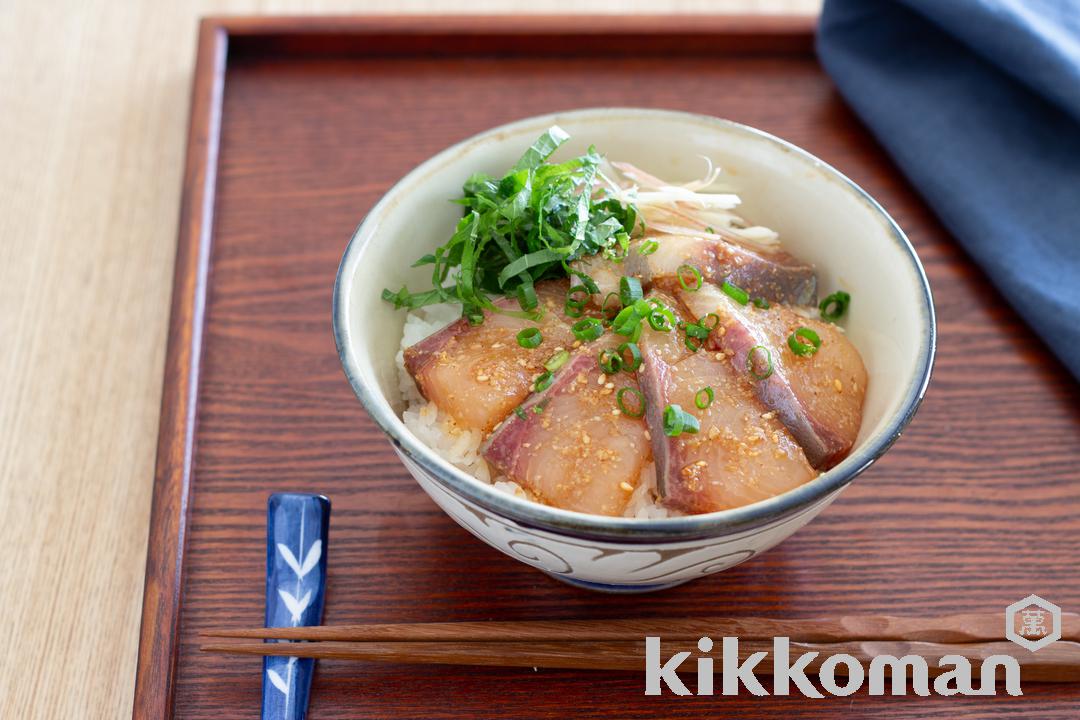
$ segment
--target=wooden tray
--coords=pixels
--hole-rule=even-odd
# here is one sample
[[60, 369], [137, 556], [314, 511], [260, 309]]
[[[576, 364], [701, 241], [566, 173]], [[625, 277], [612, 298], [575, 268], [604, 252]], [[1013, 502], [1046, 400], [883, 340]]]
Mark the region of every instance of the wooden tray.
[[[200, 654], [196, 633], [212, 626], [258, 626], [263, 614], [264, 520], [267, 493], [285, 490], [323, 492], [333, 500], [327, 622], [613, 617], [704, 614], [794, 617], [879, 612], [998, 611], [1033, 592], [1072, 611], [1080, 609], [1080, 392], [1065, 370], [1049, 355], [945, 232], [842, 102], [812, 55], [812, 21], [796, 18], [428, 18], [210, 19], [201, 24], [162, 408], [134, 717], [256, 717], [260, 696], [260, 661]], [[924, 405], [903, 439], [815, 522], [778, 548], [733, 570], [656, 595], [612, 598], [567, 587], [479, 543], [440, 512], [415, 484], [354, 398], [338, 364], [330, 327], [331, 292], [338, 261], [352, 230], [382, 193], [411, 167], [457, 140], [513, 119], [562, 109], [607, 105], [653, 106], [724, 116], [784, 136], [840, 168], [882, 202], [908, 233], [925, 263], [936, 297], [941, 334], [935, 376]], [[323, 663], [314, 682], [311, 717], [621, 717], [885, 715], [919, 718], [935, 712], [961, 717], [997, 716], [1067, 715], [1080, 704], [1080, 686], [1027, 686], [1021, 698], [852, 698], [645, 697], [640, 674]]]

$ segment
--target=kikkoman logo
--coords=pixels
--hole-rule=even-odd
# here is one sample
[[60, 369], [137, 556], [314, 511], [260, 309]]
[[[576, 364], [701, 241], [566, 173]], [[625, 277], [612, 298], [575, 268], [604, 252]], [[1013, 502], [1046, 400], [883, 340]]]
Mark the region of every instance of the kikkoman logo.
[[1033, 652], [1037, 651], [1061, 638], [1062, 632], [1061, 608], [1033, 594], [1007, 607], [1005, 629], [1007, 639]]
[[[755, 696], [792, 694], [792, 686], [806, 697], [847, 696], [859, 691], [869, 681], [869, 695], [906, 695], [909, 687], [915, 695], [970, 696], [997, 695], [998, 670], [1002, 670], [1005, 693], [1014, 696], [1023, 695], [1020, 683], [1020, 665], [1016, 658], [1005, 654], [985, 656], [978, 668], [978, 689], [972, 686], [974, 668], [969, 658], [959, 654], [948, 654], [930, 660], [917, 654], [889, 654], [907, 643], [863, 641], [864, 660], [845, 653], [830, 654], [813, 650], [792, 657], [792, 644], [788, 637], [773, 637], [771, 651], [772, 663], [764, 662], [771, 652], [757, 649], [761, 642], [752, 643], [756, 651], [740, 653], [739, 638], [723, 637], [720, 646], [721, 694], [738, 695], [741, 687]], [[1034, 595], [1006, 608], [1006, 638], [1033, 652], [1050, 644], [1061, 637], [1061, 609]], [[647, 636], [645, 645], [646, 695], [662, 695], [664, 686], [675, 695], [692, 695], [678, 672], [693, 653], [687, 649], [676, 652], [664, 660], [661, 637]], [[696, 696], [715, 695], [714, 683], [717, 661], [713, 655], [716, 645], [711, 637], [702, 637], [697, 641], [696, 676]], [[756, 676], [760, 673], [773, 676], [771, 694]], [[817, 670], [817, 685], [806, 673]], [[869, 668], [863, 664], [869, 658]]]

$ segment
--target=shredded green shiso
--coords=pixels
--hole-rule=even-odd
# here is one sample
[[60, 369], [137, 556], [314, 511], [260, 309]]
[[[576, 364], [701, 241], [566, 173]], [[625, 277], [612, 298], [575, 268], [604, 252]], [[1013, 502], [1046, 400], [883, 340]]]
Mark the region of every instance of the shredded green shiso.
[[532, 285], [541, 280], [578, 274], [586, 287], [596, 287], [590, 278], [570, 269], [570, 261], [600, 252], [613, 259], [625, 256], [638, 215], [635, 207], [610, 197], [596, 185], [601, 157], [592, 145], [584, 155], [556, 164], [547, 160], [570, 136], [555, 125], [540, 136], [502, 179], [480, 173], [472, 175], [463, 186], [463, 196], [455, 201], [466, 208], [449, 242], [417, 260], [413, 267], [432, 265], [432, 289], [413, 293], [405, 285], [395, 292], [385, 288], [381, 297], [399, 308], [414, 309], [435, 303], [456, 302], [462, 304], [462, 315], [474, 323], [482, 322], [484, 310], [507, 312], [493, 305], [492, 295], [516, 296], [524, 317], [536, 314], [538, 301]]

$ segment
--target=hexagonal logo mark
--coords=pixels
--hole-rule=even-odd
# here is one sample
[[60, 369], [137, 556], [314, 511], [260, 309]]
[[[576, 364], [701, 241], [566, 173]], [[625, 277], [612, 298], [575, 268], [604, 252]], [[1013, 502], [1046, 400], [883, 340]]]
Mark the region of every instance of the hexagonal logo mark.
[[1030, 651], [1035, 652], [1061, 638], [1061, 608], [1033, 594], [1013, 604], [1006, 609], [1006, 638]]

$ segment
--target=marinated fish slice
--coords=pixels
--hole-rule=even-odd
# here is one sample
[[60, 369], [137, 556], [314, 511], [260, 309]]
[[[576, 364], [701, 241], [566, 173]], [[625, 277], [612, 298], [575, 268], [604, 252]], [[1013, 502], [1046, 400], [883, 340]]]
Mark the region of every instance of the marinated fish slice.
[[[706, 280], [719, 284], [726, 280], [744, 289], [755, 297], [763, 297], [770, 302], [802, 305], [815, 303], [818, 294], [814, 267], [781, 250], [754, 249], [722, 240], [688, 235], [657, 234], [653, 233], [632, 242], [627, 256], [619, 263], [595, 256], [575, 261], [572, 267], [591, 276], [600, 288], [599, 301], [609, 292], [618, 291], [619, 278], [623, 275], [637, 276], [645, 286], [655, 285], [668, 290], [678, 289], [677, 274], [683, 264], [694, 265]], [[643, 256], [640, 251], [646, 244], [656, 242], [655, 250]]]
[[[685, 347], [682, 333], [676, 331], [665, 333], [646, 328], [640, 341], [644, 364], [638, 378], [646, 399], [646, 418], [651, 434], [659, 494], [664, 505], [688, 513], [710, 512], [742, 506], [772, 497], [804, 484], [817, 475], [799, 446], [774, 413], [766, 411], [745, 379], [734, 371], [727, 359], [703, 350], [693, 353]], [[670, 437], [664, 433], [664, 410], [674, 404], [699, 419], [699, 432]], [[707, 407], [699, 408], [696, 402], [699, 397]], [[657, 296], [674, 307], [674, 301]], [[710, 402], [705, 387], [713, 391]]]
[[[868, 376], [860, 354], [843, 332], [833, 324], [806, 318], [786, 307], [775, 306], [762, 310], [749, 305], [741, 306], [715, 286], [707, 285], [696, 292], [678, 292], [679, 300], [698, 318], [715, 312], [721, 320], [709, 338], [709, 345], [728, 354], [734, 370], [746, 374], [760, 400], [770, 409], [774, 410], [803, 448], [812, 465], [820, 470], [832, 467], [849, 453], [858, 435]], [[815, 354], [803, 356], [795, 355], [788, 346], [788, 337], [799, 327], [811, 328], [820, 338], [822, 343]], [[767, 347], [773, 373], [760, 381], [750, 377], [747, 362], [750, 351], [759, 346]], [[754, 350], [755, 373], [767, 373], [764, 350]]]
[[624, 264], [605, 258], [598, 254], [581, 257], [570, 264], [573, 271], [582, 273], [590, 277], [597, 285], [599, 292], [592, 300], [599, 306], [609, 293], [618, 293], [620, 288], [620, 279], [625, 274], [631, 274], [624, 271]]
[[713, 274], [710, 280], [718, 284], [727, 281], [747, 291], [751, 296], [764, 298], [770, 302], [797, 305], [812, 305], [817, 303], [817, 284], [816, 273], [813, 267], [785, 251], [757, 251], [729, 243], [719, 243], [718, 264], [720, 271]]
[[[535, 376], [544, 371], [544, 365], [558, 349], [571, 347], [574, 338], [564, 311], [567, 283], [555, 281], [536, 285], [538, 300], [546, 309], [539, 322], [486, 311], [483, 323], [473, 326], [462, 318], [407, 349], [404, 354], [405, 365], [424, 397], [448, 414], [460, 427], [488, 432], [528, 396]], [[517, 341], [518, 331], [537, 326], [544, 339], [538, 347], [529, 349], [520, 346]], [[509, 310], [520, 310], [516, 300], [501, 297], [495, 304]]]
[[[676, 283], [675, 275], [679, 267], [686, 263], [694, 264], [708, 278], [724, 271], [718, 266], [716, 242], [688, 236], [649, 234], [631, 243], [627, 256], [618, 262], [595, 255], [574, 261], [570, 266], [573, 270], [587, 274], [595, 281], [600, 291], [594, 299], [599, 304], [608, 293], [620, 291], [620, 277], [629, 276], [638, 278], [646, 288], [656, 281], [669, 287]], [[656, 242], [656, 249], [649, 254], [642, 255], [641, 249], [651, 242]]]
[[[617, 407], [616, 398], [621, 387], [637, 390], [637, 382], [627, 373], [603, 377], [594, 353], [601, 343], [593, 343], [584, 351], [575, 355], [560, 369], [548, 389], [535, 394], [500, 425], [490, 437], [484, 450], [484, 457], [496, 470], [533, 493], [546, 503], [569, 510], [612, 516], [621, 516], [651, 455], [644, 420], [624, 415]], [[626, 392], [623, 403], [633, 412], [639, 407], [633, 393]]]
[[[645, 285], [659, 284], [666, 287], [676, 284], [676, 274], [681, 266], [685, 264], [695, 265], [705, 277], [711, 277], [723, 271], [719, 264], [718, 255], [719, 243], [696, 237], [676, 235], [650, 234], [632, 243], [627, 257], [624, 261], [625, 272], [639, 277]], [[639, 251], [648, 243], [655, 243], [655, 249], [644, 255]]]
[[814, 268], [782, 250], [756, 250], [720, 240], [680, 235], [665, 235], [654, 238], [658, 244], [656, 251], [643, 257], [632, 248], [626, 263], [628, 272], [638, 275], [650, 284], [673, 290], [679, 287], [677, 276], [680, 267], [686, 264], [694, 266], [705, 280], [718, 284], [726, 280], [744, 289], [755, 297], [763, 297], [770, 302], [798, 304], [813, 304], [816, 300], [816, 276]]

